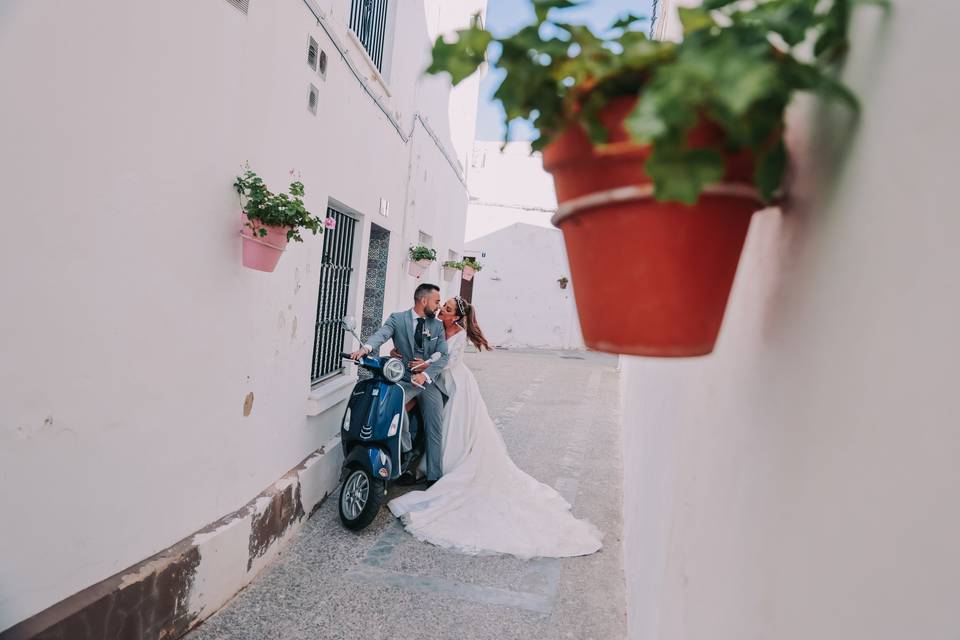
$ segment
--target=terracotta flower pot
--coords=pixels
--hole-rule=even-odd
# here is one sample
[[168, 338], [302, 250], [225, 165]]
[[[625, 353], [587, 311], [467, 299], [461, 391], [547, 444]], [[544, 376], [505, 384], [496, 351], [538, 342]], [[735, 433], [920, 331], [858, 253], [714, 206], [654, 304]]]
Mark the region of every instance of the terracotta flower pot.
[[267, 232], [265, 236], [255, 235], [248, 225], [249, 220], [244, 212], [242, 216], [242, 262], [245, 267], [264, 272], [273, 272], [288, 243], [287, 234], [289, 227], [268, 226], [254, 222], [254, 226], [258, 229], [263, 228]]
[[422, 259], [420, 260], [410, 260], [408, 267], [408, 274], [419, 279], [429, 267], [432, 261], [427, 259]]
[[477, 270], [473, 267], [465, 265], [462, 271], [462, 279], [468, 281], [472, 280]]
[[[593, 349], [615, 353], [667, 357], [699, 356], [710, 353], [714, 348], [752, 213], [762, 206], [752, 183], [753, 159], [745, 153], [727, 157], [724, 183], [707, 188], [694, 206], [654, 201], [652, 181], [642, 168], [651, 148], [633, 143], [621, 124], [636, 102], [633, 98], [611, 101], [602, 118], [610, 133], [610, 144], [595, 149], [579, 125], [571, 127], [544, 149], [544, 168], [553, 175], [559, 207], [553, 221], [563, 232], [573, 279], [578, 287], [576, 301], [585, 343]], [[704, 123], [691, 134], [690, 144], [697, 147], [718, 140], [719, 131]]]

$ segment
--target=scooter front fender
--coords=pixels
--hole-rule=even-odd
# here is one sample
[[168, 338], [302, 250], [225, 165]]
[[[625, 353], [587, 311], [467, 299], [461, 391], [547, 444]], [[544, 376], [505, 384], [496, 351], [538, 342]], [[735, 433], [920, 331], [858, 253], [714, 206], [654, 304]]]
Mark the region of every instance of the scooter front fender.
[[392, 475], [392, 464], [389, 454], [377, 446], [355, 446], [350, 452], [344, 461], [340, 479], [341, 483], [350, 469], [357, 468], [365, 469], [373, 478], [388, 480]]

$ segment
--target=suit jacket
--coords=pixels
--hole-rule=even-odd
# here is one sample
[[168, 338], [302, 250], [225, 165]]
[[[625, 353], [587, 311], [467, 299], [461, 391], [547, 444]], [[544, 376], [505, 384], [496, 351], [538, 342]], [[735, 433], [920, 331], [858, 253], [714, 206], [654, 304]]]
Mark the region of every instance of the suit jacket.
[[381, 346], [390, 339], [405, 358], [404, 364], [417, 357], [427, 361], [436, 351], [441, 354], [440, 359], [419, 372], [426, 373], [442, 392], [445, 392], [441, 374], [448, 361], [448, 349], [442, 322], [435, 318], [425, 318], [423, 344], [421, 348], [416, 347], [414, 335], [415, 322], [412, 318], [412, 312], [409, 310], [392, 313], [380, 328], [366, 341], [365, 346], [370, 347], [373, 354], [378, 354]]

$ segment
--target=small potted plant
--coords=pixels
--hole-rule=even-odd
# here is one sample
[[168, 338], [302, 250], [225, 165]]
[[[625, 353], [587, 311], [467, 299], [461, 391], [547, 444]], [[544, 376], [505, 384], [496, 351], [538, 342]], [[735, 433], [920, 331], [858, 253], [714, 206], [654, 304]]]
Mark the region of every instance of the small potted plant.
[[463, 263], [460, 261], [456, 261], [448, 260], [443, 263], [444, 280], [449, 281], [453, 280], [457, 273], [463, 269]]
[[409, 260], [408, 271], [409, 275], [420, 278], [432, 262], [436, 261], [437, 255], [434, 249], [421, 245], [409, 247]]
[[316, 235], [324, 227], [333, 228], [335, 221], [330, 218], [324, 221], [308, 212], [303, 202], [304, 186], [300, 179], [291, 183], [287, 193], [273, 194], [259, 175], [247, 167], [243, 175], [237, 177], [234, 186], [240, 197], [242, 206], [241, 220], [242, 258], [244, 266], [258, 271], [273, 272], [289, 241], [302, 242], [301, 229], [308, 229]]
[[569, 279], [565, 276], [561, 277], [557, 280], [557, 281], [561, 289], [566, 289], [568, 285], [569, 281]]
[[[781, 186], [787, 163], [784, 135], [786, 107], [798, 91], [814, 91], [856, 107], [856, 98], [832, 76], [830, 67], [846, 51], [849, 17], [856, 0], [705, 0], [699, 8], [679, 8], [685, 36], [681, 43], [649, 40], [637, 27], [642, 19], [629, 14], [600, 34], [556, 18], [572, 0], [533, 0], [535, 22], [510, 35], [495, 36], [477, 24], [435, 42], [429, 73], [448, 72], [457, 84], [484, 62], [489, 44], [496, 43], [502, 52], [492, 64], [504, 73], [494, 97], [502, 103], [507, 119], [528, 118], [538, 131], [531, 148], [543, 151], [544, 168], [553, 175], [559, 208], [553, 222], [563, 231], [586, 345], [595, 349], [619, 353], [661, 356], [690, 356], [710, 353], [714, 347], [752, 213], [772, 201]], [[621, 306], [618, 314], [595, 313], [615, 298]]]
[[462, 263], [462, 279], [469, 281], [473, 279], [474, 275], [482, 269], [482, 266], [475, 257], [465, 257]]

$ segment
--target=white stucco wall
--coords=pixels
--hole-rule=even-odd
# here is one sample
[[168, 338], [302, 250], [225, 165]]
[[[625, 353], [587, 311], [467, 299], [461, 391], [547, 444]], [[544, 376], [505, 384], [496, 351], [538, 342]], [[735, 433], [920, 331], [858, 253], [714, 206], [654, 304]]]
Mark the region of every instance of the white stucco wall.
[[484, 269], [474, 276], [473, 301], [477, 308], [478, 320], [489, 342], [497, 346], [566, 349], [584, 349], [577, 316], [572, 282], [562, 290], [557, 279], [570, 276], [562, 234], [559, 230], [520, 223], [515, 223], [510, 226], [466, 243], [466, 253], [477, 257]]
[[[0, 5], [0, 72], [4, 85], [0, 116], [0, 177], [7, 248], [0, 253], [0, 480], [1, 484], [0, 630], [168, 546], [245, 503], [335, 434], [343, 404], [308, 418], [309, 377], [322, 237], [290, 247], [272, 275], [241, 268], [238, 201], [230, 184], [245, 160], [276, 189], [288, 182], [291, 167], [302, 172], [309, 207], [320, 214], [333, 201], [360, 217], [350, 307], [359, 318], [370, 222], [392, 231], [385, 312], [408, 305], [415, 281], [405, 274], [406, 250], [424, 230], [441, 252], [462, 247], [467, 196], [463, 184], [414, 115], [421, 112], [452, 157], [465, 158], [473, 136], [474, 116], [450, 111], [448, 80], [422, 77], [431, 29], [449, 29], [486, 4], [481, 0], [409, 2], [395, 15], [386, 86], [379, 83], [346, 31], [350, 0], [320, 0], [314, 4], [341, 43], [411, 142], [407, 145], [349, 70], [304, 1], [252, 2], [247, 16], [220, 0], [149, 5], [112, 0], [91, 4], [14, 1]], [[325, 81], [306, 65], [307, 35], [313, 35], [330, 59]], [[317, 115], [307, 111], [308, 84], [320, 88]], [[254, 393], [253, 414], [242, 417], [244, 397]], [[379, 215], [381, 197], [390, 203], [389, 217]]]
[[960, 16], [960, 4], [946, 0], [897, 4], [886, 23], [872, 8], [857, 11], [852, 55], [844, 74], [863, 100], [864, 112], [857, 128], [841, 112], [804, 102], [792, 116], [791, 138], [799, 177], [787, 212], [767, 211], [755, 216], [715, 354], [691, 360], [624, 360], [625, 547], [630, 637], [639, 640], [742, 640], [746, 638], [884, 640], [956, 638], [960, 624], [957, 603], [960, 482], [957, 382], [960, 377], [960, 254], [957, 250], [960, 223], [954, 202], [956, 121], [960, 98], [947, 49]]
[[529, 142], [511, 142], [501, 151], [501, 142], [477, 141], [473, 146], [468, 173], [470, 197], [466, 228], [466, 240], [470, 241], [518, 222], [553, 229], [550, 220], [557, 207], [552, 178], [543, 168], [541, 155], [537, 153], [531, 154]]

